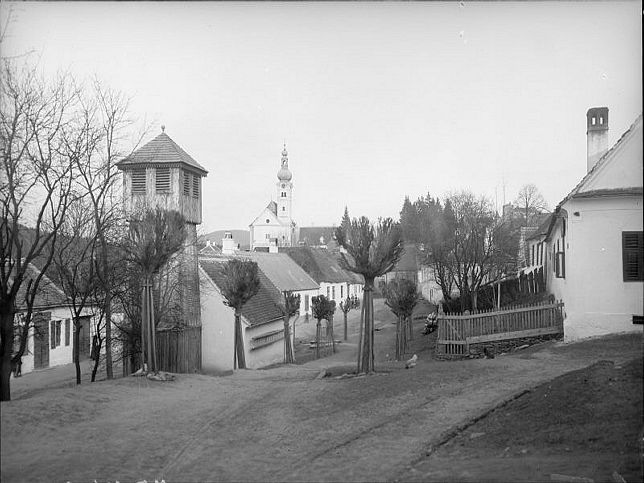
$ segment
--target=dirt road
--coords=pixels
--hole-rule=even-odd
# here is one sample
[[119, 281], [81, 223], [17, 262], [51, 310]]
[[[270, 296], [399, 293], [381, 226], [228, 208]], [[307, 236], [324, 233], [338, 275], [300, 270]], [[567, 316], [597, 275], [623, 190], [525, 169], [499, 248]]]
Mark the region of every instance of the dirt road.
[[382, 322], [379, 333], [378, 375], [347, 379], [315, 379], [321, 367], [346, 364], [353, 358], [350, 340], [341, 353], [323, 361], [259, 371], [240, 371], [229, 377], [181, 376], [171, 383], [155, 383], [133, 378], [53, 390], [2, 404], [2, 481], [133, 481], [161, 479], [168, 481], [380, 481], [396, 479], [444, 433], [521, 390], [603, 359], [623, 362], [641, 355], [641, 335], [619, 336], [571, 345], [548, 343], [511, 356], [456, 362], [437, 362], [422, 355], [415, 369], [405, 370], [402, 362], [384, 362], [394, 325]]

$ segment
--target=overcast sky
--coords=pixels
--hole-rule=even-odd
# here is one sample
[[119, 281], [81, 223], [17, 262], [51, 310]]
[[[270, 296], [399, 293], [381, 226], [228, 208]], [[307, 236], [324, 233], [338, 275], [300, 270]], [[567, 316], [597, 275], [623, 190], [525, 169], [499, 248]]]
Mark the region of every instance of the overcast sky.
[[133, 97], [132, 114], [155, 123], [150, 139], [165, 125], [167, 134], [210, 172], [204, 182], [204, 223], [200, 231], [246, 227], [275, 195], [282, 143], [286, 140], [294, 186], [293, 216], [300, 226], [338, 224], [346, 204], [352, 216], [398, 216], [405, 194], [414, 199], [429, 192], [440, 197], [450, 191], [467, 188], [501, 202], [512, 200], [523, 183], [535, 183], [553, 208], [574, 186], [586, 172], [586, 109], [595, 106], [608, 106], [611, 145], [642, 111], [641, 2], [427, 3], [18, 3], [1, 2], [2, 24], [12, 10], [2, 55], [35, 51], [45, 72], [67, 69], [80, 79], [95, 77]]

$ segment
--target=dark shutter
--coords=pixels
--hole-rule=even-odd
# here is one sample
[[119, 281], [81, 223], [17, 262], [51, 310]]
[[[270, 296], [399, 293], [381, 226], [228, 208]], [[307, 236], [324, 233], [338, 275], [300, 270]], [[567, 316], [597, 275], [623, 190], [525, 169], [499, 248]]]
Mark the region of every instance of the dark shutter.
[[56, 346], [56, 323], [57, 322], [53, 321], [51, 322], [50, 339], [51, 339], [50, 344], [51, 349], [54, 349]]
[[623, 276], [623, 281], [644, 281], [644, 232], [622, 232]]
[[132, 193], [145, 194], [146, 192], [146, 172], [145, 168], [140, 168], [132, 171], [132, 187], [131, 189]]
[[68, 318], [66, 319], [65, 320], [65, 346], [69, 346], [70, 344], [70, 319]]

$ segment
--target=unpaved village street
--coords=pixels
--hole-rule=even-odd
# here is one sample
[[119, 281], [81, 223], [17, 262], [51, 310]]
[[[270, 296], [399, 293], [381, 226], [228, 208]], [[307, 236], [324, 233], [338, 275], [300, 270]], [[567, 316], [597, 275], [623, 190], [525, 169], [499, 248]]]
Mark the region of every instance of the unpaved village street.
[[[198, 481], [391, 481], [406, 473], [445, 433], [523, 390], [567, 372], [587, 366], [599, 360], [626, 361], [642, 356], [641, 335], [617, 336], [569, 345], [549, 342], [512, 354], [489, 359], [442, 362], [430, 359], [428, 351], [419, 352], [418, 366], [407, 371], [401, 362], [385, 361], [386, 346], [393, 345], [393, 325], [381, 318], [380, 323], [377, 375], [347, 379], [317, 378], [320, 369], [346, 365], [355, 358], [355, 335], [334, 356], [305, 364], [254, 371], [239, 371], [231, 376], [179, 375], [174, 382], [160, 383], [132, 377], [69, 388], [51, 389], [2, 404], [2, 481], [151, 481], [181, 482]], [[416, 344], [424, 343], [417, 326]]]

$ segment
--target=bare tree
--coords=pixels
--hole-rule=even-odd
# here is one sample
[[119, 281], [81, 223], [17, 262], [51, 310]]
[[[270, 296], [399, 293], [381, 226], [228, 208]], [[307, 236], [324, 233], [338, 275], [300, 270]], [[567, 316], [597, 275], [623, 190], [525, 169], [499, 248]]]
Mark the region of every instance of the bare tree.
[[535, 185], [530, 183], [522, 186], [519, 191], [515, 203], [521, 211], [524, 226], [531, 226], [533, 220], [536, 215], [548, 210], [548, 206], [544, 198]]
[[70, 307], [74, 329], [73, 346], [73, 360], [76, 371], [76, 383], [81, 385], [80, 352], [80, 332], [82, 327], [81, 320], [87, 308], [95, 304], [95, 296], [97, 292], [97, 279], [95, 275], [95, 263], [94, 258], [96, 246], [96, 234], [93, 228], [91, 213], [83, 199], [79, 198], [71, 206], [68, 211], [65, 222], [61, 226], [58, 243], [54, 253], [52, 268], [52, 276], [67, 297]]
[[[316, 321], [316, 340], [315, 338], [316, 346], [316, 359], [320, 357], [321, 331], [321, 321], [324, 320], [331, 324], [333, 323], [333, 316], [335, 309], [335, 302], [326, 298], [323, 294], [312, 298], [312, 314]], [[332, 335], [332, 329], [331, 331], [331, 337]], [[334, 342], [332, 342], [333, 346]]]
[[403, 240], [399, 225], [389, 218], [379, 221], [375, 226], [371, 224], [368, 218], [363, 216], [359, 219], [353, 219], [348, 230], [336, 229], [335, 233], [338, 244], [347, 250], [349, 257], [342, 255], [341, 264], [347, 270], [363, 275], [365, 281], [363, 296], [363, 315], [361, 322], [361, 339], [358, 358], [357, 373], [370, 373], [374, 371], [374, 321], [373, 294], [375, 278], [383, 275], [392, 270], [401, 257], [403, 250]]
[[[2, 59], [0, 82], [0, 144], [3, 148], [0, 178], [0, 208], [2, 217], [0, 223], [0, 400], [10, 400], [10, 375], [12, 364], [20, 360], [25, 350], [33, 311], [34, 300], [44, 276], [52, 261], [59, 231], [72, 198], [73, 170], [75, 162], [81, 155], [82, 143], [68, 142], [72, 136], [80, 137], [84, 133], [73, 133], [70, 118], [78, 98], [69, 77], [61, 76], [51, 82], [43, 81], [34, 69], [27, 66], [19, 68], [11, 61]], [[25, 321], [21, 333], [19, 348], [14, 352], [14, 326], [15, 314], [20, 309], [25, 309]], [[37, 260], [40, 270], [37, 276], [28, 275], [30, 265]], [[21, 287], [25, 294], [23, 300], [17, 300]]]

